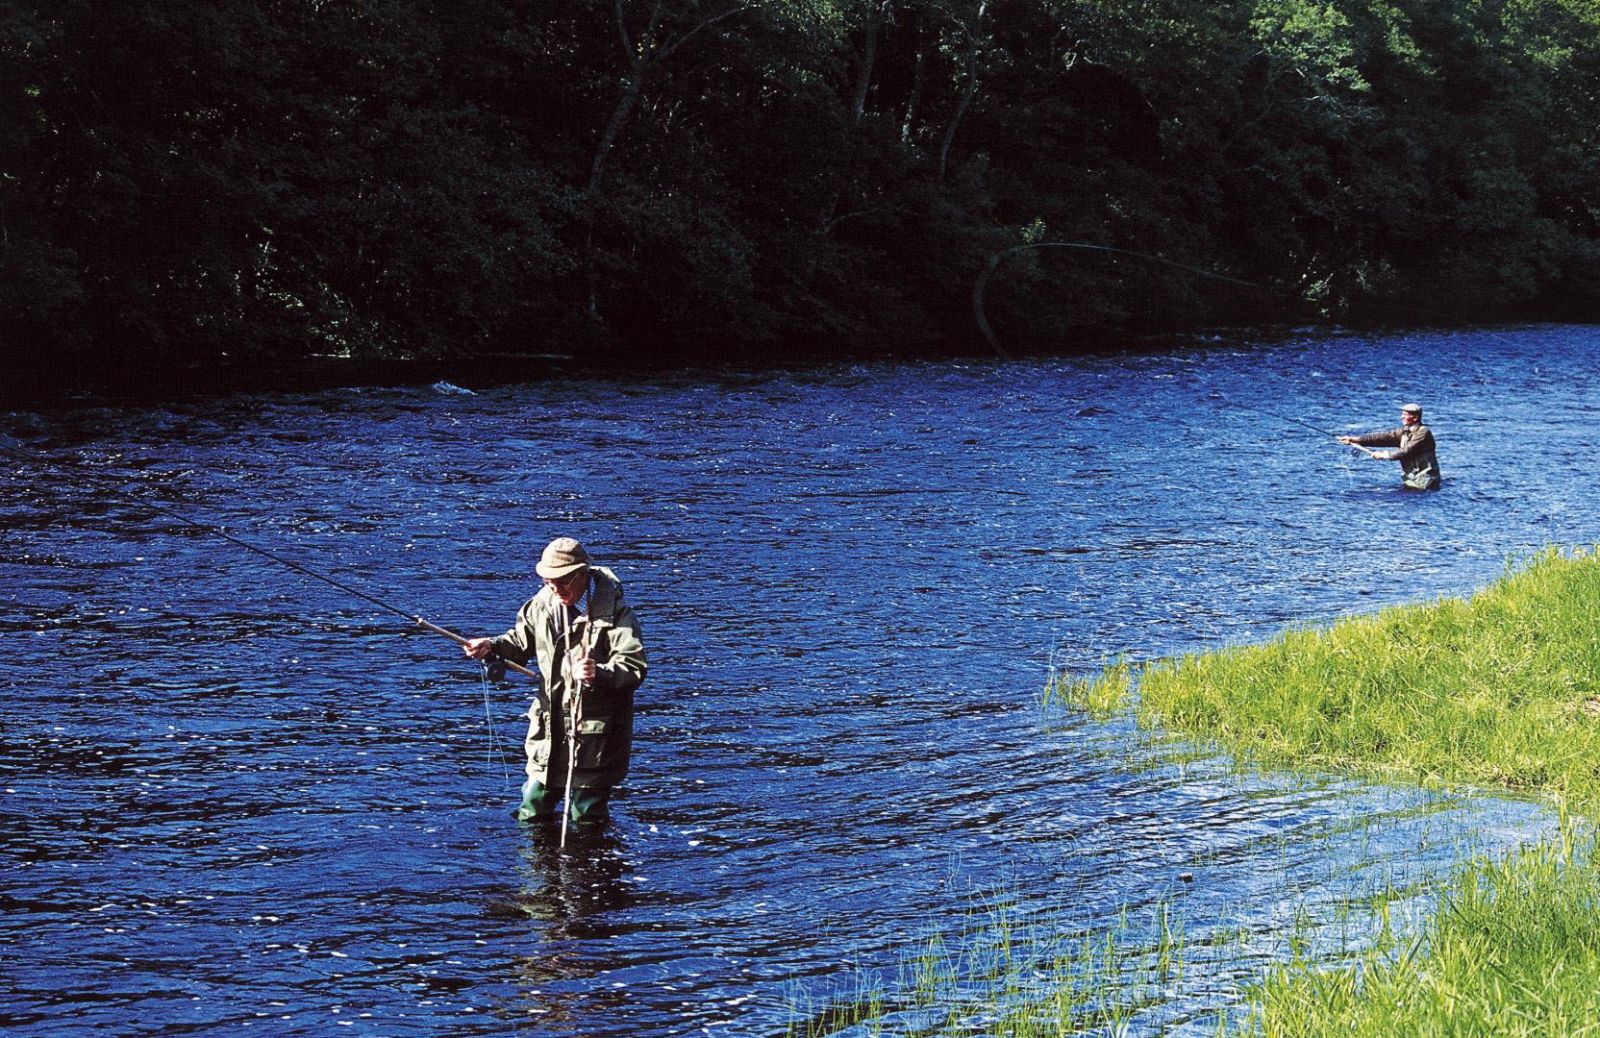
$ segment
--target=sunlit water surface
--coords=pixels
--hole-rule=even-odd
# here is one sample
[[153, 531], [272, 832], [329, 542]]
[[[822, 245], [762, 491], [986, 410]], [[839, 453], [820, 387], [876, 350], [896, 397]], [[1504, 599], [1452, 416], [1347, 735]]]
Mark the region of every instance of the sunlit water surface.
[[[0, 740], [0, 1026], [17, 1035], [772, 1035], [835, 994], [894, 980], [905, 955], [934, 931], [959, 932], [998, 895], [1021, 903], [1032, 928], [1090, 934], [1166, 899], [1194, 939], [1188, 983], [1141, 1011], [1136, 1027], [1206, 1032], [1298, 926], [1320, 919], [1324, 954], [1373, 896], [1397, 889], [1419, 894], [1473, 850], [1498, 851], [1549, 830], [1548, 811], [1470, 794], [1383, 789], [1331, 778], [1236, 774], [1226, 761], [1037, 702], [1049, 673], [1268, 638], [1285, 625], [1473, 590], [1540, 545], [1595, 542], [1594, 461], [1600, 438], [1594, 328], [1560, 328], [1203, 346], [1149, 355], [1006, 363], [922, 363], [620, 382], [573, 379], [462, 394], [452, 387], [244, 396], [173, 407], [8, 416], [4, 428], [39, 459], [0, 466], [0, 664], [7, 704]], [[572, 532], [621, 575], [644, 626], [652, 671], [641, 693], [636, 764], [609, 831], [561, 854], [552, 834], [512, 823], [524, 687], [486, 687], [453, 646], [376, 607], [182, 524], [139, 500], [175, 509], [437, 622], [476, 634], [502, 631], [532, 586], [531, 565], [546, 538]], [[1335, 432], [1393, 426], [1398, 402], [1427, 404], [1447, 483], [1437, 495], [1401, 492], [1395, 464], [1373, 462], [1267, 410]]]

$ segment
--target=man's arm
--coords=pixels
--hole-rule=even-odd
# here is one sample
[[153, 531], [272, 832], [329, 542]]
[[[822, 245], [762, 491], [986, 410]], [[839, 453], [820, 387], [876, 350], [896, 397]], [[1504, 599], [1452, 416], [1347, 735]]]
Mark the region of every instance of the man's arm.
[[618, 607], [613, 619], [614, 626], [607, 630], [609, 652], [604, 662], [596, 665], [595, 685], [604, 691], [616, 693], [629, 692], [641, 685], [648, 670], [639, 624], [629, 605], [623, 604]]
[[1401, 443], [1402, 429], [1393, 429], [1393, 430], [1373, 432], [1351, 438], [1349, 442], [1358, 445], [1376, 447], [1398, 447]]
[[518, 664], [527, 664], [534, 654], [531, 601], [520, 611], [516, 622], [507, 632], [495, 637], [470, 639], [463, 647], [465, 654], [474, 659], [483, 659], [492, 654]]

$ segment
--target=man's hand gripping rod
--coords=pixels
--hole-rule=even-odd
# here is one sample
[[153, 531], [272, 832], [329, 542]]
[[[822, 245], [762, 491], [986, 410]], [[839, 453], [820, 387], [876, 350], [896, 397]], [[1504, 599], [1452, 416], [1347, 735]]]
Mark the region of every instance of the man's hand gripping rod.
[[[418, 626], [446, 637], [463, 646], [467, 645], [468, 639], [452, 631], [432, 623], [421, 617], [412, 617]], [[524, 666], [502, 658], [501, 662], [507, 667], [538, 681], [541, 677], [538, 673]]]

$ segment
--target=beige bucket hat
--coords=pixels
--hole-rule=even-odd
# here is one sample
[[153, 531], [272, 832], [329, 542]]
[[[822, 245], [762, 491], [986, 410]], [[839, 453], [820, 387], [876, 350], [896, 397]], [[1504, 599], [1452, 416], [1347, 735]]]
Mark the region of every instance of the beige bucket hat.
[[535, 568], [537, 575], [545, 579], [558, 579], [587, 568], [590, 562], [588, 555], [581, 543], [572, 537], [558, 537], [550, 542], [544, 550]]

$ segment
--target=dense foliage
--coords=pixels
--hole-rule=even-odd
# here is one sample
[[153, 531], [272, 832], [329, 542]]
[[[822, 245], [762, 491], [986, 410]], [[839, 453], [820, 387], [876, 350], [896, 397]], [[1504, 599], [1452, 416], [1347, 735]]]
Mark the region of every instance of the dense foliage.
[[1136, 253], [1036, 248], [1009, 253], [987, 286], [986, 312], [1001, 339], [1018, 347], [1070, 348], [1092, 334], [1415, 307], [1459, 319], [1600, 312], [1600, 168], [1592, 141], [1600, 119], [1600, 1], [1574, 0], [496, 0], [125, 0], [11, 0], [0, 8], [0, 342], [8, 369], [151, 370], [308, 356], [467, 356], [563, 349], [719, 359], [772, 350], [901, 350], [978, 344], [973, 283], [990, 258], [1026, 243], [1085, 242]]

